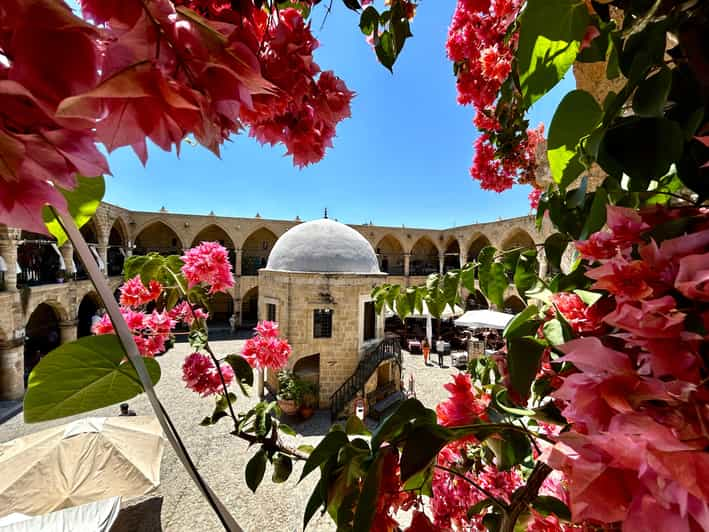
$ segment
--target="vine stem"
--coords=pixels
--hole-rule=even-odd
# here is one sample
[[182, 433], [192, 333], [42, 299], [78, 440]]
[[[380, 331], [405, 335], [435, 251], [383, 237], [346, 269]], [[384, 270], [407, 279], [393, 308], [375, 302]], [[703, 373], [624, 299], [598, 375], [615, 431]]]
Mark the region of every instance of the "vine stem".
[[165, 435], [183, 466], [219, 519], [224, 529], [230, 532], [244, 532], [240, 526], [198, 471], [178, 433], [156, 393], [151, 380], [131, 332], [122, 316], [118, 305], [104, 275], [99, 270], [95, 260], [72, 217], [50, 207], [78, 254], [94, 286], [102, 301], [111, 320], [117, 336], [137, 374], [139, 379]]

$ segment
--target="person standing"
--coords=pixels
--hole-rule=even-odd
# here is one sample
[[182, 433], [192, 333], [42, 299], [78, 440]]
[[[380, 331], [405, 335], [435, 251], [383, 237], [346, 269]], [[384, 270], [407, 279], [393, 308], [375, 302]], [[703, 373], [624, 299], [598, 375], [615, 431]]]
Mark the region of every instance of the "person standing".
[[428, 361], [430, 353], [430, 345], [427, 338], [425, 336], [421, 342], [421, 347], [425, 365], [428, 366]]
[[436, 344], [436, 350], [438, 355], [439, 367], [443, 368], [443, 358], [444, 354], [445, 344], [442, 338], [442, 337], [439, 336], [437, 341]]

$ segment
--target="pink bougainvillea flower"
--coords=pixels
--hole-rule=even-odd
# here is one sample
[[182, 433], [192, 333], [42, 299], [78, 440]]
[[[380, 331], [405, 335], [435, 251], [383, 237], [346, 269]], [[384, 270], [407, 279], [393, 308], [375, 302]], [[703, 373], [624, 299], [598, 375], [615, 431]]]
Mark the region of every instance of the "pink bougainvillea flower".
[[487, 417], [485, 413], [489, 402], [489, 398], [485, 396], [481, 397], [476, 397], [473, 391], [470, 375], [466, 373], [459, 373], [453, 376], [453, 381], [443, 387], [450, 392], [449, 398], [445, 401], [437, 405], [436, 410], [438, 418], [440, 424], [451, 427], [472, 424], [481, 418]]
[[[183, 373], [183, 380], [188, 388], [204, 397], [211, 395], [225, 393], [218, 371], [212, 360], [208, 355], [200, 353], [191, 353], [185, 360], [182, 367]], [[234, 378], [233, 370], [229, 364], [224, 363], [220, 365], [224, 381], [228, 386]]]
[[617, 254], [618, 248], [612, 236], [606, 232], [597, 232], [590, 235], [589, 239], [585, 241], [576, 241], [575, 246], [583, 258], [593, 261], [608, 259], [612, 258]]
[[675, 287], [684, 295], [690, 299], [698, 301], [709, 301], [709, 253], [704, 254], [689, 255], [680, 259], [679, 264], [679, 268], [675, 282]]
[[593, 40], [597, 37], [601, 35], [600, 30], [596, 26], [591, 24], [586, 29], [579, 48], [579, 51], [583, 51], [585, 49], [590, 47]]
[[192, 309], [187, 301], [182, 301], [173, 307], [168, 313], [168, 314], [174, 321], [183, 323], [190, 327], [195, 319], [207, 319], [210, 315], [201, 308], [193, 305]]
[[542, 190], [536, 187], [529, 193], [528, 197], [530, 204], [530, 208], [535, 211], [539, 206], [540, 199], [542, 194]]
[[111, 334], [115, 331], [114, 330], [113, 325], [108, 314], [103, 314], [99, 320], [92, 326], [92, 333], [96, 335]]
[[155, 280], [151, 280], [146, 288], [138, 274], [134, 278], [130, 279], [121, 285], [120, 290], [121, 295], [119, 301], [121, 305], [129, 307], [135, 307], [143, 305], [155, 300], [160, 297], [163, 289], [162, 285]]
[[606, 210], [607, 214], [607, 224], [615, 241], [620, 245], [636, 243], [640, 241], [642, 233], [650, 228], [642, 219], [640, 215], [633, 209], [624, 207], [609, 205]]
[[291, 347], [286, 340], [278, 337], [277, 323], [268, 321], [259, 323], [256, 328], [256, 334], [245, 342], [242, 352], [242, 355], [253, 368], [262, 369], [266, 368], [277, 369], [283, 368], [286, 364], [291, 354]]
[[670, 296], [665, 296], [654, 300], [641, 301], [639, 306], [635, 303], [627, 302], [621, 303], [617, 306], [616, 310], [605, 317], [606, 323], [629, 332], [637, 337], [658, 339], [667, 338], [679, 338], [684, 329], [684, 320], [686, 315], [676, 309], [676, 301]]
[[231, 270], [231, 264], [229, 263], [227, 250], [217, 242], [203, 242], [188, 251], [181, 258], [184, 263], [181, 270], [188, 282], [189, 288], [202, 283], [209, 286], [209, 293], [223, 292], [234, 286], [234, 280]]
[[649, 282], [653, 277], [647, 265], [642, 260], [630, 261], [618, 257], [586, 272], [586, 276], [597, 281], [591, 288], [606, 290], [620, 299], [640, 300], [652, 296], [653, 290]]

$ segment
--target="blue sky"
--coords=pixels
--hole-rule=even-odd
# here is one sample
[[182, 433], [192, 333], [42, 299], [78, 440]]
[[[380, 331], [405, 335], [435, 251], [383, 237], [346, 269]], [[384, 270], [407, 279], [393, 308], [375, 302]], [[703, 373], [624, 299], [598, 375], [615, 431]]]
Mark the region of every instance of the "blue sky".
[[[301, 170], [294, 167], [281, 146], [263, 146], [246, 135], [236, 136], [224, 147], [221, 160], [203, 148], [184, 144], [179, 158], [152, 146], [145, 169], [129, 149], [120, 149], [109, 156], [113, 176], [107, 179], [106, 201], [136, 210], [157, 210], [164, 206], [171, 212], [233, 216], [253, 216], [257, 213], [266, 218], [292, 219], [298, 216], [305, 220], [321, 217], [325, 206], [333, 217], [347, 223], [373, 223], [377, 225], [441, 228], [528, 214], [528, 187], [517, 187], [502, 194], [482, 191], [469, 175], [473, 141], [478, 135], [472, 124], [473, 109], [458, 106], [451, 64], [445, 56], [446, 33], [455, 5], [455, 0], [422, 0], [412, 26], [414, 37], [408, 41], [391, 74], [378, 63], [358, 28], [358, 16], [336, 1], [322, 31], [325, 0], [313, 12], [313, 26], [321, 44], [315, 58], [323, 70], [333, 69], [357, 95], [352, 106], [352, 117], [340, 123], [333, 147], [321, 162]], [[537, 103], [531, 114], [531, 126], [541, 121], [548, 125], [559, 99], [572, 88], [573, 76]]]

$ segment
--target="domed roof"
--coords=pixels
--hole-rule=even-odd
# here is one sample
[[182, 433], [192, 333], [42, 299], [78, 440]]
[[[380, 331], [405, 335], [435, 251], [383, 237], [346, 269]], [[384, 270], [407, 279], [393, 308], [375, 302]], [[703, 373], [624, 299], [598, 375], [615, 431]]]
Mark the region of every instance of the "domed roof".
[[278, 239], [271, 252], [265, 269], [270, 270], [297, 272], [380, 274], [377, 257], [371, 245], [360, 233], [344, 224], [326, 218], [300, 224], [291, 228]]

